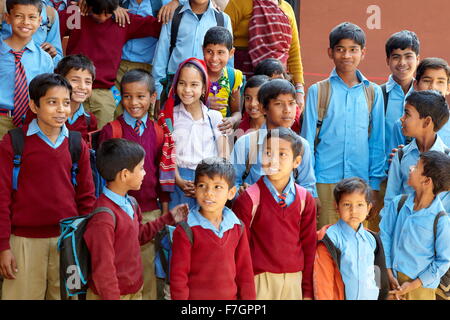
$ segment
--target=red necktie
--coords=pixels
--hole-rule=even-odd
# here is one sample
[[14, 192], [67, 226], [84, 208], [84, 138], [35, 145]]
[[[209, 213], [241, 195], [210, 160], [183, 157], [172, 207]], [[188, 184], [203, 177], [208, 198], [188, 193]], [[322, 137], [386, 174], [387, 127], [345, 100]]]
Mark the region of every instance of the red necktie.
[[135, 132], [139, 137], [140, 133], [140, 126], [142, 125], [143, 121], [138, 119], [138, 121], [137, 119], [135, 125], [134, 130]]
[[54, 7], [56, 11], [59, 11], [60, 6], [65, 3], [64, 2], [63, 0], [59, 1], [55, 0], [50, 0]]
[[287, 206], [285, 201], [286, 199], [287, 193], [283, 193], [279, 195], [278, 196], [279, 199], [278, 204], [281, 205], [279, 206], [283, 208]]
[[22, 56], [26, 48], [21, 51], [17, 52], [11, 50], [15, 57], [15, 82], [14, 99], [14, 103], [13, 124], [17, 127], [22, 127], [24, 117], [28, 109], [29, 105], [28, 86], [25, 72], [24, 67], [21, 61]]

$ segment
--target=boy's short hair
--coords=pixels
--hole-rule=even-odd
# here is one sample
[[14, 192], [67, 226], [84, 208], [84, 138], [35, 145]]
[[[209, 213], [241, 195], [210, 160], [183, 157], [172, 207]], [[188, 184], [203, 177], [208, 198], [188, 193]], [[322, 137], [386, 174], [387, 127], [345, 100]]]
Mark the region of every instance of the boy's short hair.
[[273, 79], [268, 81], [261, 86], [258, 92], [258, 100], [263, 106], [263, 108], [267, 110], [269, 108], [270, 100], [277, 98], [280, 94], [291, 94], [295, 100], [296, 94], [295, 88], [293, 84], [287, 80], [283, 79]]
[[72, 92], [72, 88], [69, 82], [62, 75], [51, 73], [45, 73], [37, 76], [30, 82], [29, 86], [29, 90], [30, 100], [33, 100], [37, 107], [39, 107], [39, 101], [41, 97], [45, 96], [48, 90], [54, 87], [64, 87], [68, 89], [70, 96]]
[[217, 176], [224, 178], [230, 188], [234, 187], [236, 175], [235, 170], [233, 166], [229, 161], [224, 158], [216, 157], [210, 157], [202, 160], [197, 166], [195, 172], [195, 178], [194, 183], [197, 184], [199, 177], [203, 176], [207, 176], [212, 179]]
[[257, 88], [259, 87], [266, 82], [270, 80], [270, 77], [269, 77], [265, 75], [255, 75], [246, 81], [244, 88], [244, 93], [247, 88]]
[[436, 195], [441, 192], [450, 190], [450, 156], [449, 156], [442, 152], [436, 151], [429, 151], [421, 154], [420, 158], [423, 164], [423, 176], [429, 177], [433, 182], [433, 194]]
[[295, 133], [292, 129], [283, 127], [279, 127], [274, 129], [269, 130], [265, 139], [265, 144], [271, 138], [278, 138], [290, 142], [293, 155], [294, 159], [303, 153], [303, 149], [304, 147], [301, 140], [300, 136]]
[[440, 92], [433, 90], [425, 90], [423, 91], [415, 91], [410, 94], [406, 99], [406, 103], [414, 107], [417, 111], [421, 119], [430, 116], [433, 122], [435, 132], [439, 131], [445, 124], [449, 118], [449, 110], [448, 105], [444, 96]]
[[231, 33], [227, 28], [219, 26], [214, 26], [209, 29], [206, 33], [204, 37], [203, 46], [203, 48], [207, 48], [205, 47], [210, 44], [217, 45], [224, 45], [230, 51], [233, 47], [233, 37]]
[[15, 5], [31, 5], [35, 6], [38, 10], [40, 16], [43, 6], [42, 0], [6, 0], [6, 8], [8, 13], [10, 13], [12, 9], [13, 9]]
[[333, 191], [333, 193], [336, 204], [339, 204], [340, 200], [344, 194], [351, 194], [356, 192], [364, 195], [367, 203], [371, 203], [371, 189], [367, 183], [362, 179], [358, 177], [354, 177], [352, 178], [348, 178], [344, 179], [337, 183]]
[[342, 39], [348, 39], [352, 40], [363, 48], [365, 47], [366, 37], [364, 31], [358, 26], [352, 23], [348, 22], [343, 22], [332, 29], [329, 35], [329, 45], [332, 50]]
[[386, 42], [385, 47], [386, 55], [388, 59], [393, 51], [397, 49], [406, 50], [404, 49], [410, 48], [417, 55], [419, 55], [420, 49], [420, 42], [417, 36], [414, 32], [408, 30], [404, 30], [393, 34], [390, 36]]
[[128, 83], [141, 82], [145, 83], [147, 87], [150, 94], [152, 94], [156, 92], [155, 83], [154, 79], [150, 73], [143, 69], [134, 69], [129, 71], [128, 71], [124, 74], [120, 83], [121, 91], [122, 93], [123, 91], [123, 85]]
[[92, 76], [92, 80], [96, 79], [95, 78], [95, 67], [93, 63], [87, 56], [81, 54], [77, 54], [73, 55], [69, 55], [60, 60], [54, 72], [66, 77], [69, 72], [73, 69], [78, 70], [87, 70]]
[[86, 0], [86, 5], [87, 3], [88, 8], [90, 8], [94, 14], [103, 14], [101, 13], [109, 14], [113, 14], [115, 10], [119, 7], [119, 0]]
[[101, 144], [96, 154], [96, 164], [100, 174], [107, 182], [114, 181], [118, 173], [124, 169], [127, 169], [132, 172], [135, 168], [145, 157], [145, 151], [142, 146], [135, 142], [120, 138], [114, 138], [105, 141]]
[[288, 77], [285, 68], [282, 63], [278, 59], [272, 58], [267, 58], [258, 63], [254, 70], [254, 74], [257, 75], [266, 75], [270, 77], [271, 77], [275, 74], [279, 75], [283, 75], [286, 80]]
[[444, 70], [447, 76], [447, 82], [450, 82], [450, 68], [446, 60], [440, 58], [434, 57], [430, 57], [422, 60], [417, 67], [416, 74], [416, 81], [419, 82], [422, 77], [426, 71], [426, 70], [431, 69], [437, 70], [442, 69]]

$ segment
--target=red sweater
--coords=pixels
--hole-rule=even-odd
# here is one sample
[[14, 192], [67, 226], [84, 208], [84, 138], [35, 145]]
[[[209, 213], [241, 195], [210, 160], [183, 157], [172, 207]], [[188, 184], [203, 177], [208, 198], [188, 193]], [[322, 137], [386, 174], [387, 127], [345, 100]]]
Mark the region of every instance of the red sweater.
[[237, 198], [233, 205], [233, 210], [240, 219], [245, 223], [249, 237], [250, 248], [252, 256], [253, 267], [255, 275], [265, 272], [278, 273], [292, 273], [302, 271], [302, 289], [304, 297], [313, 298], [312, 273], [317, 240], [316, 227], [316, 211], [314, 199], [308, 191], [307, 193], [304, 211], [300, 214], [300, 201], [298, 195], [291, 205], [285, 208], [279, 206], [266, 186], [262, 178], [257, 181], [260, 189], [260, 202], [250, 229], [247, 228], [251, 221], [252, 201], [247, 191]]
[[[126, 124], [122, 114], [118, 119], [122, 127], [122, 138], [139, 143], [144, 149], [146, 153], [144, 161], [144, 167], [146, 174], [142, 183], [140, 190], [136, 191], [130, 191], [129, 195], [135, 197], [139, 204], [143, 212], [146, 212], [158, 209], [158, 197], [161, 202], [169, 202], [170, 196], [168, 192], [162, 192], [159, 181], [159, 165], [162, 149], [162, 142], [158, 145], [153, 121], [147, 118], [146, 127], [142, 136], [138, 136], [134, 131], [132, 127]], [[99, 137], [99, 143], [111, 138], [112, 136], [112, 128], [110, 124], [108, 124], [103, 127]]]
[[176, 300], [210, 300], [214, 299], [221, 300], [254, 300], [256, 297], [250, 252], [246, 234], [241, 232], [241, 225], [236, 225], [225, 233], [222, 238], [217, 237], [212, 231], [196, 226], [192, 227], [193, 237], [193, 248], [184, 230], [179, 226], [174, 230], [170, 273], [170, 281], [171, 299]]
[[82, 150], [79, 162], [79, 172], [77, 176], [78, 187], [74, 187], [71, 181], [71, 169], [72, 165], [67, 138], [57, 149], [53, 149], [36, 134], [24, 138], [24, 148], [18, 182], [18, 191], [12, 191], [13, 153], [10, 136], [6, 134], [0, 144], [0, 251], [9, 249], [9, 240], [11, 233], [18, 236], [32, 238], [44, 238], [55, 237], [60, 234], [59, 220], [66, 218], [90, 213], [95, 202], [94, 189], [88, 149], [84, 141], [82, 141]]
[[120, 299], [121, 295], [133, 294], [139, 291], [143, 284], [143, 269], [140, 246], [152, 240], [158, 231], [166, 225], [175, 223], [170, 213], [143, 225], [140, 207], [136, 210], [133, 219], [109, 198], [102, 194], [97, 201], [95, 207], [109, 207], [116, 216], [116, 226], [111, 215], [105, 212], [101, 212], [92, 217], [87, 225], [84, 237], [91, 256], [91, 274], [89, 280], [89, 288], [104, 300]]
[[73, 124], [69, 124], [68, 120], [66, 123], [66, 127], [69, 129], [67, 130], [77, 131], [81, 133], [84, 140], [88, 142], [88, 133], [97, 130], [97, 120], [94, 114], [90, 112], [88, 112], [90, 116], [90, 120], [89, 127], [87, 123], [87, 118], [84, 114], [79, 117]]
[[98, 23], [90, 16], [83, 16], [80, 18], [81, 22], [81, 28], [75, 28], [70, 30], [67, 25], [67, 21], [74, 23], [70, 18], [72, 14], [69, 14], [65, 11], [59, 11], [60, 23], [60, 33], [61, 37], [69, 36], [69, 38], [66, 50], [66, 55], [75, 54], [83, 54], [89, 57], [93, 62], [96, 68], [96, 78], [93, 84], [93, 88], [102, 88], [107, 89], [111, 88], [114, 84], [122, 55], [122, 49], [124, 45], [128, 40], [137, 38], [150, 37], [159, 38], [161, 27], [156, 18], [151, 16], [143, 17], [129, 13], [131, 23], [121, 27], [113, 19], [109, 19], [103, 23]]

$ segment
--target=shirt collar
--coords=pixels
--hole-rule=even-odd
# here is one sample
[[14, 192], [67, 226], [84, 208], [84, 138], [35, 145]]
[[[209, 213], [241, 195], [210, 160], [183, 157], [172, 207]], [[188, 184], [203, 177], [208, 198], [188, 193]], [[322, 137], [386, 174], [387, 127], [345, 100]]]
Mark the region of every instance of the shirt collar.
[[[29, 136], [40, 133], [45, 136], [45, 135], [38, 125], [37, 119], [33, 119], [30, 123], [28, 127], [28, 129], [26, 135]], [[67, 138], [68, 138], [69, 134], [69, 130], [67, 128], [65, 124], [61, 127], [61, 131], [59, 135], [59, 136], [63, 136]]]
[[[133, 117], [125, 110], [124, 111], [124, 118], [125, 122], [133, 128], [135, 126], [137, 119]], [[147, 128], [147, 124], [148, 114], [147, 112], [140, 120], [141, 120], [144, 127], [145, 128]]]
[[[282, 193], [291, 194], [293, 193], [295, 195], [296, 190], [293, 177], [291, 176], [288, 183], [285, 188], [284, 188]], [[280, 194], [273, 185], [266, 175], [262, 177], [264, 178], [263, 179], [270, 192], [278, 196]]]
[[[184, 114], [184, 115], [189, 117], [192, 118], [192, 116], [186, 109], [183, 103], [181, 101], [179, 105], [179, 111]], [[202, 102], [202, 107], [203, 121], [206, 122], [208, 118], [208, 110], [209, 110]]]
[[346, 237], [355, 237], [353, 236], [358, 235], [362, 236], [365, 230], [361, 222], [358, 229], [355, 233], [355, 230], [349, 226], [346, 222], [341, 219], [339, 219], [337, 223], [337, 224], [341, 230], [346, 239], [348, 238]]
[[129, 203], [128, 195], [122, 196], [112, 191], [108, 188], [105, 186], [103, 190], [103, 193], [111, 200], [120, 207], [122, 207], [128, 205]]
[[[386, 90], [388, 93], [392, 90], [393, 90], [397, 85], [402, 92], [404, 92], [403, 91], [400, 85], [393, 79], [393, 74], [389, 75], [388, 81], [386, 84]], [[410, 94], [413, 90], [414, 92], [414, 78], [406, 95], [406, 96]]]
[[232, 228], [236, 224], [241, 225], [240, 220], [236, 216], [232, 210], [226, 207], [225, 206], [222, 212], [222, 221], [220, 224], [219, 230], [207, 219], [199, 212], [200, 207], [196, 204], [190, 211], [188, 215], [187, 220], [189, 226], [195, 226], [199, 225], [206, 228], [210, 229], [216, 232], [219, 231], [219, 232], [228, 230]]
[[71, 120], [72, 122], [72, 123], [81, 116], [83, 115], [87, 117], [91, 117], [90, 116], [85, 110], [83, 104], [80, 104], [80, 105], [76, 112], [68, 119], [70, 124]]
[[[370, 81], [358, 70], [356, 70], [356, 73], [358, 80], [366, 86], [368, 86], [370, 85]], [[330, 79], [333, 78], [339, 79], [339, 80], [343, 82], [343, 81], [337, 73], [336, 70], [336, 68], [334, 68], [330, 74]]]
[[[441, 211], [445, 211], [439, 196], [435, 196], [434, 200], [432, 202], [429, 207], [420, 210], [416, 212], [414, 210], [414, 199], [416, 195], [415, 191], [409, 195], [404, 204], [404, 206], [408, 208], [410, 214], [419, 213], [423, 213], [427, 214], [430, 212], [434, 213], [436, 215]], [[422, 211], [425, 210], [427, 211]]]
[[[185, 12], [183, 11], [189, 10], [194, 14], [195, 14], [192, 10], [191, 6], [190, 5], [190, 1], [186, 1], [186, 2], [183, 7], [180, 11], [180, 13]], [[203, 14], [207, 12], [207, 11], [211, 9], [215, 10], [213, 6], [212, 5], [212, 1], [209, 1], [207, 10], [201, 14]]]
[[[442, 152], [447, 148], [445, 144], [439, 136], [440, 135], [436, 134], [436, 138], [435, 142], [432, 146], [429, 151], [438, 151]], [[403, 149], [404, 155], [405, 155], [415, 150], [420, 153], [416, 142], [416, 138], [411, 141], [411, 143], [404, 147], [404, 151]]]
[[[2, 39], [0, 43], [0, 51], [3, 55], [11, 50], [15, 51]], [[37, 49], [36, 48], [35, 44], [32, 38], [24, 47], [25, 48], [26, 48], [32, 52], [33, 52]]]

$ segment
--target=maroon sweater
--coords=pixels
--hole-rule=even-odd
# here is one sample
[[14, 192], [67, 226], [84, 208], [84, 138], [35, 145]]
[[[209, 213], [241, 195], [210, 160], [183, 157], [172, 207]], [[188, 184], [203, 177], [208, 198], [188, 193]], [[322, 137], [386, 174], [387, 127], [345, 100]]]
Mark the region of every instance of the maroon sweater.
[[[132, 127], [127, 124], [121, 114], [118, 119], [122, 127], [122, 138], [139, 143], [144, 149], [146, 153], [144, 161], [144, 167], [146, 174], [142, 183], [140, 190], [136, 191], [130, 191], [129, 195], [135, 197], [139, 204], [143, 212], [146, 212], [158, 209], [158, 199], [162, 202], [169, 202], [170, 198], [169, 193], [161, 191], [159, 180], [159, 165], [162, 149], [162, 142], [158, 146], [154, 124], [153, 120], [147, 119], [146, 126], [147, 126], [142, 136], [138, 136], [134, 131]], [[99, 137], [99, 143], [111, 138], [112, 136], [112, 128], [110, 124], [108, 124], [103, 127]]]
[[120, 299], [121, 295], [133, 294], [139, 291], [143, 284], [143, 269], [140, 246], [152, 240], [158, 232], [167, 224], [174, 224], [175, 222], [169, 213], [151, 222], [142, 225], [142, 216], [139, 206], [135, 212], [133, 219], [109, 198], [102, 194], [96, 202], [95, 207], [109, 207], [115, 215], [116, 219], [115, 226], [112, 216], [104, 211], [93, 216], [88, 223], [84, 235], [85, 240], [91, 256], [91, 274], [88, 283], [90, 289], [104, 300]]
[[90, 116], [90, 118], [89, 127], [87, 122], [87, 118], [84, 114], [79, 117], [73, 124], [69, 124], [68, 120], [66, 123], [66, 127], [69, 129], [67, 130], [77, 131], [81, 133], [84, 140], [88, 142], [88, 133], [97, 130], [97, 120], [94, 114], [90, 112], [88, 112]]
[[302, 286], [303, 296], [313, 298], [312, 273], [317, 240], [316, 229], [316, 211], [314, 199], [308, 191], [304, 209], [300, 216], [300, 200], [298, 196], [290, 206], [281, 209], [266, 186], [262, 178], [257, 181], [260, 189], [260, 202], [250, 229], [248, 229], [251, 219], [252, 201], [247, 192], [238, 197], [233, 205], [233, 210], [240, 219], [245, 223], [249, 237], [250, 248], [252, 256], [253, 267], [255, 275], [265, 272], [278, 273], [286, 273], [303, 272]]
[[67, 22], [72, 16], [65, 11], [59, 11], [60, 23], [60, 31], [61, 37], [69, 36], [69, 38], [66, 50], [66, 55], [77, 54], [83, 54], [89, 57], [93, 62], [96, 68], [96, 78], [93, 84], [93, 88], [102, 88], [107, 89], [111, 88], [114, 84], [122, 55], [122, 49], [125, 43], [131, 39], [147, 37], [152, 37], [159, 38], [161, 27], [156, 18], [151, 16], [143, 17], [129, 13], [131, 23], [121, 27], [113, 19], [109, 19], [103, 23], [98, 23], [90, 16], [81, 16], [81, 28], [75, 28], [71, 30], [67, 27]]
[[32, 238], [44, 238], [55, 237], [60, 234], [59, 220], [66, 218], [90, 213], [95, 202], [94, 189], [88, 149], [84, 141], [82, 141], [82, 150], [79, 162], [79, 172], [77, 176], [78, 186], [74, 187], [71, 181], [71, 170], [72, 164], [68, 144], [68, 139], [64, 139], [63, 144], [56, 149], [51, 147], [35, 134], [25, 138], [22, 162], [18, 182], [18, 191], [12, 191], [13, 153], [10, 136], [6, 134], [0, 144], [0, 251], [9, 249], [9, 240], [11, 233], [18, 236]]
[[256, 297], [250, 252], [246, 234], [241, 232], [241, 225], [236, 225], [225, 233], [222, 238], [217, 237], [212, 231], [196, 226], [192, 227], [193, 237], [193, 248], [184, 230], [178, 225], [174, 232], [173, 237], [172, 255], [170, 273], [170, 282], [171, 298], [175, 300], [210, 300], [214, 299], [221, 300], [254, 300]]

